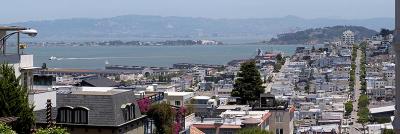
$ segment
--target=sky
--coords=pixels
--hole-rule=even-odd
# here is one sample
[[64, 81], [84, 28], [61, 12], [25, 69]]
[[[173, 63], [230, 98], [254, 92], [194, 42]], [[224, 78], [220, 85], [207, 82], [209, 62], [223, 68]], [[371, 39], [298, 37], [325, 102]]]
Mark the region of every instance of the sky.
[[394, 0], [4, 0], [1, 5], [8, 5], [0, 7], [0, 24], [36, 20], [47, 20], [71, 18], [101, 18], [132, 14], [139, 15], [174, 16], [193, 17], [218, 18], [265, 18], [282, 17], [290, 15], [306, 18], [329, 18], [352, 19], [361, 19], [381, 17], [394, 17]]

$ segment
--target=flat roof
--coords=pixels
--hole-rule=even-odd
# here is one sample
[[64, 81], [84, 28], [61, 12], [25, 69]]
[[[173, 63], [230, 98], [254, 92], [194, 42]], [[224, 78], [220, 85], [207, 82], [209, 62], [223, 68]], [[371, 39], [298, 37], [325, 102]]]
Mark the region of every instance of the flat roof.
[[211, 97], [207, 96], [194, 96], [193, 99], [197, 99], [206, 100], [211, 99]]
[[72, 91], [71, 94], [86, 95], [113, 95], [129, 91], [131, 90], [117, 89], [113, 88], [115, 87], [81, 87], [80, 90], [76, 91]]
[[223, 110], [227, 110], [231, 109], [242, 108], [240, 109], [248, 107], [248, 109], [250, 109], [252, 108], [248, 105], [220, 105], [217, 109]]
[[395, 105], [392, 105], [388, 106], [374, 108], [370, 108], [370, 112], [371, 114], [378, 113], [386, 112], [395, 111]]
[[169, 96], [185, 96], [190, 95], [195, 93], [193, 92], [164, 92]]

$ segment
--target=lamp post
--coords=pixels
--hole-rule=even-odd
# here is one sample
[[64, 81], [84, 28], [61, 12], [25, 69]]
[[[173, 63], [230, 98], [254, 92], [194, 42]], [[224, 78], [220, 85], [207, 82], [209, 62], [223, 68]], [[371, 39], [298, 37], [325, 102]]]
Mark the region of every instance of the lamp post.
[[31, 37], [35, 37], [37, 34], [38, 33], [37, 30], [33, 29], [26, 29], [24, 30], [19, 30], [8, 34], [0, 38], [0, 41], [2, 41], [2, 46], [1, 46], [3, 50], [3, 54], [6, 54], [6, 40], [10, 37], [15, 34], [17, 34], [17, 44], [18, 54], [20, 54], [20, 50], [19, 46], [20, 42], [20, 33], [25, 34]]
[[395, 34], [393, 44], [392, 44], [395, 51], [396, 58], [395, 61], [396, 66], [395, 67], [396, 72], [395, 73], [395, 78], [396, 84], [395, 82], [396, 87], [395, 94], [396, 94], [395, 101], [396, 102], [395, 107], [395, 118], [392, 124], [396, 134], [400, 134], [400, 0], [395, 0], [395, 24]]

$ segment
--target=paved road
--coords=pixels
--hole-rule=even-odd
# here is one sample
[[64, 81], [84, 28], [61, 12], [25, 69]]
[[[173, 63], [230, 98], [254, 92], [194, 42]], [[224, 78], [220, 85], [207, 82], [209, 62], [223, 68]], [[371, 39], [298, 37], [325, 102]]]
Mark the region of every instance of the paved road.
[[268, 83], [266, 83], [265, 89], [265, 93], [267, 93], [271, 91], [272, 86], [275, 81], [275, 79], [278, 75], [279, 77], [281, 73], [282, 75], [282, 71], [287, 67], [290, 62], [290, 58], [286, 58], [285, 61], [284, 65], [283, 65], [278, 73], [273, 73], [272, 76], [273, 76], [272, 78], [272, 82]]
[[357, 66], [355, 72], [356, 73], [355, 78], [354, 96], [353, 103], [353, 109], [354, 109], [352, 113], [351, 114], [351, 120], [354, 124], [350, 126], [350, 134], [360, 134], [363, 133], [359, 131], [359, 128], [362, 128], [362, 125], [358, 123], [357, 124], [358, 115], [357, 117], [358, 105], [358, 100], [361, 94], [360, 87], [361, 89], [360, 72], [360, 66], [361, 54], [362, 54], [361, 50], [359, 50], [357, 51], [356, 66]]

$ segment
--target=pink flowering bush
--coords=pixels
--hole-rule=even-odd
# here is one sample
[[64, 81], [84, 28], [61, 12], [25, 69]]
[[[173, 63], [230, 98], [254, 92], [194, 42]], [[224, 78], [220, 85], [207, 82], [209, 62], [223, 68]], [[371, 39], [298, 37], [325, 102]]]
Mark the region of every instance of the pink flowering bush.
[[143, 98], [137, 101], [139, 106], [139, 108], [141, 112], [141, 113], [145, 113], [149, 110], [151, 103], [150, 99], [148, 97], [144, 97], [146, 98]]
[[175, 121], [173, 125], [173, 133], [175, 134], [179, 134], [180, 131], [182, 127], [181, 122], [182, 124], [182, 120], [184, 120], [186, 111], [186, 108], [182, 106], [183, 107], [181, 107], [178, 109], [173, 109], [173, 110], [176, 114]]
[[181, 127], [182, 127], [180, 122], [175, 122], [173, 125], [173, 134], [179, 134]]

